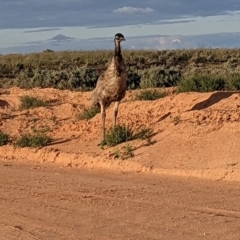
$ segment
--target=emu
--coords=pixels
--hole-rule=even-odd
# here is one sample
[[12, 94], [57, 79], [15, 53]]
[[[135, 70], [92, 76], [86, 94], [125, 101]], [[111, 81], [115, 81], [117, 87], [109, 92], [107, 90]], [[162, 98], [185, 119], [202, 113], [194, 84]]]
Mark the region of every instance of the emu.
[[105, 128], [106, 108], [113, 102], [115, 102], [113, 109], [113, 126], [116, 126], [116, 121], [118, 112], [118, 108], [121, 100], [124, 98], [126, 91], [127, 86], [126, 85], [127, 78], [126, 69], [123, 58], [121, 52], [121, 48], [120, 43], [125, 40], [124, 36], [120, 33], [116, 33], [114, 40], [115, 46], [114, 55], [112, 59], [109, 63], [106, 71], [102, 73], [99, 77], [95, 88], [92, 93], [91, 98], [91, 106], [94, 107], [98, 106], [101, 110], [102, 122], [102, 140], [100, 144], [103, 145], [105, 144]]

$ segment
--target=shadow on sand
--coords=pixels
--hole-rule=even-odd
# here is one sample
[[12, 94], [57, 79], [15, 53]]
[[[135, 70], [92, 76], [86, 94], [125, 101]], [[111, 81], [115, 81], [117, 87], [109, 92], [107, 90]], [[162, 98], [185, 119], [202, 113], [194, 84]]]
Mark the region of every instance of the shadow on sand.
[[69, 142], [73, 139], [67, 139], [63, 140], [59, 139], [56, 139], [54, 140], [50, 143], [47, 145], [50, 146], [60, 144], [68, 142]]
[[234, 94], [240, 94], [239, 90], [234, 92], [218, 92], [214, 93], [207, 99], [203, 101], [196, 104], [189, 110], [187, 111], [200, 110], [201, 110], [209, 107], [219, 102], [223, 99], [227, 98], [233, 95]]
[[171, 112], [169, 112], [165, 114], [161, 117], [155, 122], [153, 124], [159, 123], [160, 122], [164, 120], [169, 116], [171, 115]]
[[0, 99], [0, 108], [4, 108], [9, 106], [9, 103], [7, 101], [3, 100]]

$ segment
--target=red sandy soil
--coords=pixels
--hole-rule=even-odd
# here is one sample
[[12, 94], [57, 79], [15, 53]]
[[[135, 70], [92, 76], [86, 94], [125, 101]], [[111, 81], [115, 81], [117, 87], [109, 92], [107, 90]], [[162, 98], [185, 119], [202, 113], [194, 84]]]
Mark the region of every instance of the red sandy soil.
[[[48, 162], [70, 167], [141, 172], [147, 172], [157, 174], [164, 174], [177, 176], [194, 177], [216, 180], [240, 181], [240, 96], [238, 92], [185, 93], [177, 94], [171, 89], [169, 96], [153, 101], [133, 101], [136, 91], [129, 91], [119, 108], [118, 123], [128, 125], [131, 129], [136, 130], [141, 126], [153, 128], [154, 134], [152, 140], [153, 144], [149, 145], [145, 140], [135, 140], [129, 143], [134, 149], [134, 157], [123, 160], [113, 158], [114, 152], [124, 147], [126, 143], [110, 148], [101, 149], [97, 146], [101, 138], [101, 118], [100, 113], [90, 120], [76, 121], [76, 115], [89, 105], [89, 99], [90, 93], [72, 92], [67, 90], [63, 91], [52, 89], [33, 89], [26, 91], [15, 87], [8, 90], [1, 89], [0, 96], [0, 129], [9, 134], [13, 140], [24, 133], [31, 132], [35, 129], [48, 129], [48, 132], [54, 140], [52, 144], [41, 149], [17, 148], [10, 145], [0, 147], [0, 156], [2, 160], [28, 162]], [[50, 101], [50, 106], [26, 110], [19, 110], [19, 97], [24, 95], [37, 96]], [[110, 127], [112, 123], [112, 107], [107, 110], [106, 128]]]
[[[14, 147], [10, 144], [0, 148], [0, 240], [39, 239], [68, 240], [119, 239], [134, 240], [163, 239], [161, 240], [210, 239], [240, 240], [240, 165], [239, 161], [240, 145], [240, 112], [239, 93], [227, 92], [175, 94], [173, 90], [169, 90], [169, 96], [155, 101], [133, 101], [136, 91], [129, 92], [120, 106], [118, 123], [128, 125], [133, 131], [143, 126], [152, 128], [154, 133], [150, 145], [144, 140], [134, 140], [129, 143], [133, 148], [134, 157], [123, 160], [114, 158], [114, 152], [123, 148], [126, 143], [110, 148], [100, 149], [97, 145], [101, 138], [101, 117], [99, 113], [93, 119], [77, 121], [75, 116], [88, 106], [89, 93], [85, 93], [47, 89], [34, 89], [27, 91], [14, 88], [0, 91], [0, 129], [9, 134], [13, 141], [24, 133], [31, 133], [34, 129], [41, 130], [46, 129], [53, 139], [53, 143], [47, 147], [35, 149]], [[50, 101], [50, 106], [26, 110], [19, 110], [19, 97], [24, 95], [37, 96]], [[107, 110], [107, 129], [112, 125], [112, 108]]]
[[93, 170], [70, 168], [61, 168], [55, 164], [43, 163], [25, 163], [6, 160], [0, 161], [0, 240], [111, 240], [134, 240], [138, 239], [145, 240], [200, 240], [204, 239], [211, 240], [240, 240], [240, 188], [239, 183], [224, 181], [215, 181], [192, 178], [187, 178], [173, 176], [159, 175], [148, 173], [136, 173], [113, 171]]

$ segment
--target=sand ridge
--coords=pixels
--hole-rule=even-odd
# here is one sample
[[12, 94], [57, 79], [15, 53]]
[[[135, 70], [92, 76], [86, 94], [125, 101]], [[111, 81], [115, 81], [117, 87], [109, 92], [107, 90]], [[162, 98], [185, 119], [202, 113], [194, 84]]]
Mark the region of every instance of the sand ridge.
[[[128, 91], [126, 97], [121, 103], [117, 123], [124, 124], [135, 130], [143, 126], [152, 128], [154, 133], [152, 140], [153, 144], [147, 146], [146, 141], [138, 140], [130, 142], [134, 149], [134, 157], [124, 160], [114, 159], [112, 153], [117, 149], [122, 148], [125, 144], [103, 150], [97, 146], [101, 136], [101, 118], [100, 114], [89, 120], [76, 121], [76, 115], [89, 105], [90, 92], [72, 92], [67, 90], [63, 91], [51, 88], [41, 89], [36, 88], [28, 90], [23, 90], [15, 87], [8, 90], [1, 90], [0, 97], [0, 129], [7, 133], [14, 139], [27, 132], [31, 132], [35, 129], [46, 129], [54, 140], [52, 144], [44, 148], [39, 149], [17, 148], [9, 145], [0, 147], [1, 158], [40, 162], [54, 162], [62, 165], [83, 168], [101, 168], [113, 170], [145, 172], [185, 176], [193, 176], [203, 178], [234, 181], [240, 181], [240, 164], [239, 160], [240, 150], [240, 105], [239, 101], [240, 97], [238, 92], [185, 93], [177, 94], [170, 88], [168, 96], [154, 101], [132, 101], [137, 91]], [[28, 110], [19, 110], [19, 97], [25, 95], [36, 96], [46, 99], [51, 103], [46, 107], [41, 107]], [[110, 127], [112, 123], [112, 107], [107, 110], [106, 128]]]

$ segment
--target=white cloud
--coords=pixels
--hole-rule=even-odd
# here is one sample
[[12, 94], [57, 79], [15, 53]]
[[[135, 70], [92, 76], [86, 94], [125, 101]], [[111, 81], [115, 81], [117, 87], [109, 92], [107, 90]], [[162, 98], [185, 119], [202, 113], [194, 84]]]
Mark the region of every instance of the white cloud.
[[239, 15], [240, 13], [240, 11], [227, 11], [229, 10], [225, 11], [226, 13], [226, 14], [234, 16], [232, 15]]
[[141, 13], [150, 13], [155, 11], [153, 9], [148, 7], [144, 8], [127, 7], [122, 7], [124, 8], [119, 8], [114, 10], [113, 12], [116, 13], [130, 14]]
[[183, 44], [179, 37], [176, 38], [176, 36], [158, 36], [160, 37], [155, 37], [145, 38], [141, 40], [141, 46], [147, 47], [150, 49], [156, 49], [160, 50], [169, 49], [174, 49], [179, 47], [183, 47]]
[[179, 39], [174, 39], [170, 42], [173, 43], [181, 43], [181, 40]]

